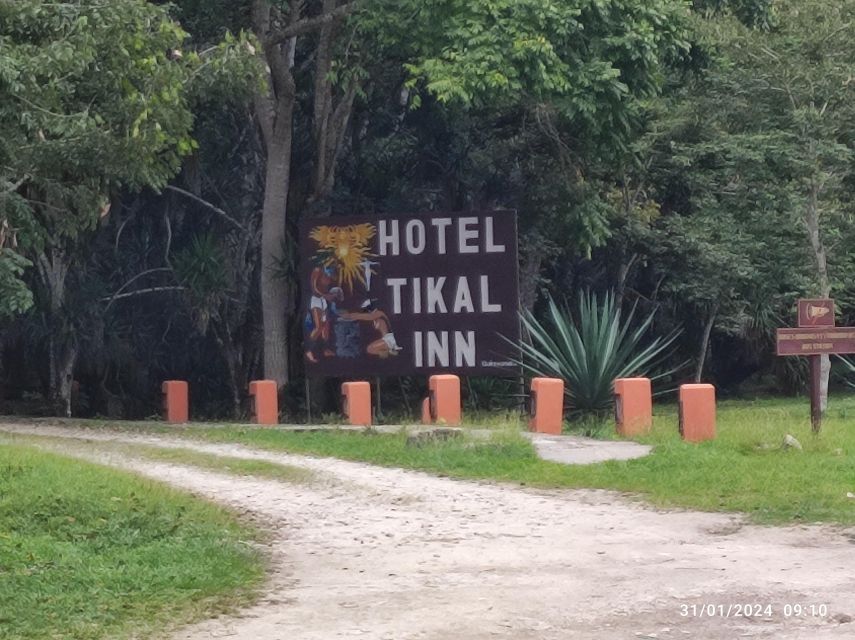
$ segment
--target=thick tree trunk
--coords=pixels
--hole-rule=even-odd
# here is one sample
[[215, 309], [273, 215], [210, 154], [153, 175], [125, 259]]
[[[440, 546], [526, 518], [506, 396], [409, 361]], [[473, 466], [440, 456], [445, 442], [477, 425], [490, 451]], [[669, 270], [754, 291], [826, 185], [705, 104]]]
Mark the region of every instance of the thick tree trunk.
[[68, 417], [72, 417], [72, 393], [73, 375], [79, 349], [76, 341], [72, 338], [59, 347], [55, 360], [56, 368], [52, 373], [51, 383], [53, 388], [52, 396], [56, 413]]
[[[286, 314], [289, 303], [288, 286], [281, 274], [286, 244], [286, 225], [291, 166], [293, 116], [296, 100], [296, 87], [292, 72], [296, 42], [295, 36], [279, 42], [272, 33], [272, 6], [264, 0], [253, 0], [253, 18], [254, 28], [263, 45], [269, 71], [266, 90], [256, 96], [256, 111], [265, 144], [266, 158], [265, 186], [262, 214], [260, 294], [262, 310], [264, 378], [276, 381], [280, 389], [288, 383], [288, 340]], [[294, 25], [299, 19], [301, 7], [300, 2], [292, 2], [289, 23]]]
[[48, 395], [55, 414], [71, 417], [71, 393], [74, 368], [78, 353], [76, 338], [63, 317], [63, 310], [69, 265], [66, 252], [56, 246], [37, 256], [36, 262], [40, 278], [48, 297], [47, 324], [49, 333], [48, 356]]
[[264, 376], [276, 381], [281, 389], [289, 380], [287, 321], [293, 290], [279, 272], [284, 260], [291, 165], [292, 128], [296, 97], [296, 85], [293, 71], [299, 36], [318, 33], [317, 64], [315, 83], [314, 128], [317, 150], [312, 199], [325, 199], [332, 188], [336, 155], [341, 147], [356, 89], [354, 84], [334, 109], [332, 102], [332, 85], [330, 74], [335, 33], [340, 22], [353, 6], [349, 3], [340, 5], [334, 0], [323, 0], [321, 15], [304, 16], [307, 10], [305, 0], [289, 0], [287, 13], [281, 4], [266, 0], [252, 0], [252, 26], [262, 44], [268, 68], [266, 89], [256, 96], [256, 111], [266, 148], [266, 178], [262, 218], [261, 297], [264, 335]]
[[[831, 285], [828, 271], [827, 252], [821, 234], [820, 212], [819, 199], [822, 184], [816, 176], [812, 181], [805, 211], [805, 223], [815, 263], [818, 288], [820, 297], [827, 298], [831, 296]], [[829, 380], [831, 367], [829, 355], [821, 355], [820, 390], [821, 394], [820, 405], [823, 413], [827, 410]]]
[[709, 347], [711, 334], [718, 312], [718, 304], [715, 304], [712, 309], [708, 317], [704, 327], [701, 344], [699, 352], [697, 365], [694, 379], [697, 384], [702, 381], [705, 364]]
[[268, 147], [266, 179], [262, 217], [261, 264], [260, 287], [264, 336], [264, 374], [266, 379], [275, 380], [280, 388], [288, 383], [288, 353], [286, 312], [289, 306], [288, 287], [280, 272], [285, 258], [283, 253], [286, 243], [286, 229], [287, 201], [290, 173], [291, 147], [291, 119], [293, 105], [287, 114], [280, 113], [279, 117], [287, 116], [287, 122], [277, 122], [277, 128], [287, 126], [287, 133]]

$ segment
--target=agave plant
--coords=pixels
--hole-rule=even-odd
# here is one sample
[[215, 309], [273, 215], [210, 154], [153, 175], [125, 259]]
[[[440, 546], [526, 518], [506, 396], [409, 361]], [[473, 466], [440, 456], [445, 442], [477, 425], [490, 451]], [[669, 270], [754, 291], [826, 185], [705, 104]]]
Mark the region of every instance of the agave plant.
[[655, 315], [655, 310], [639, 322], [634, 322], [636, 306], [624, 319], [612, 293], [606, 293], [602, 299], [590, 292], [582, 292], [578, 302], [578, 323], [574, 319], [568, 307], [549, 299], [548, 324], [540, 322], [529, 311], [521, 314], [522, 327], [530, 340], [520, 343], [522, 358], [520, 363], [526, 371], [537, 376], [556, 377], [564, 379], [571, 413], [603, 415], [609, 411], [613, 403], [613, 380], [623, 377], [644, 376], [656, 379], [670, 375], [675, 369], [662, 370], [680, 331], [645, 340]]

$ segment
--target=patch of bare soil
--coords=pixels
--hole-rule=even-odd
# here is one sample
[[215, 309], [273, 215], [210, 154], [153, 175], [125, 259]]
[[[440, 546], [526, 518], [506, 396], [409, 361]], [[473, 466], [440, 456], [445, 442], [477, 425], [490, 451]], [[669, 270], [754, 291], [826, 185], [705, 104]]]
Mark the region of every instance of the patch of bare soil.
[[[749, 526], [729, 515], [658, 511], [628, 502], [615, 493], [591, 491], [539, 491], [439, 478], [419, 473], [341, 461], [255, 451], [236, 445], [201, 444], [164, 437], [82, 432], [69, 429], [0, 425], [1, 431], [69, 437], [77, 441], [68, 452], [81, 456], [80, 439], [186, 447], [217, 454], [263, 459], [318, 471], [336, 482], [296, 484], [232, 476], [92, 450], [88, 456], [131, 469], [214, 500], [269, 524], [272, 531], [273, 572], [267, 593], [259, 603], [234, 616], [210, 620], [180, 631], [175, 640], [226, 638], [241, 640], [320, 640], [358, 637], [382, 640], [430, 639], [601, 640], [638, 638], [724, 640], [740, 638], [822, 639], [855, 637], [855, 623], [838, 622], [855, 613], [855, 546], [843, 531], [817, 526], [774, 528]], [[812, 616], [810, 606], [827, 606], [827, 616]], [[801, 606], [801, 617], [786, 617], [790, 604]]]

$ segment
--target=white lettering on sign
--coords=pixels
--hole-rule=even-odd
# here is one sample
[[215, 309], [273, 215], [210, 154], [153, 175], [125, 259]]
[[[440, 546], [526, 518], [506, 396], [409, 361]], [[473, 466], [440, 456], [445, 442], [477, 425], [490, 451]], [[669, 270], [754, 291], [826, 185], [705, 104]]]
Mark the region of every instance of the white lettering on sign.
[[426, 235], [424, 223], [420, 220], [415, 219], [408, 222], [405, 229], [406, 237], [406, 247], [409, 254], [414, 255], [419, 255], [424, 251], [426, 242]]
[[431, 277], [427, 277], [426, 303], [427, 309], [427, 313], [447, 313], [447, 308], [442, 293], [442, 288], [446, 281], [446, 277], [444, 276], [437, 278]]
[[473, 295], [469, 277], [461, 275], [457, 278], [450, 299], [451, 305], [447, 303], [445, 286], [448, 280], [447, 276], [420, 278], [386, 278], [386, 285], [392, 289], [392, 313], [401, 314], [404, 307], [411, 308], [413, 313], [441, 314], [454, 313], [498, 313], [503, 311], [503, 305], [491, 301], [490, 292], [490, 276], [481, 274], [478, 278], [478, 304]]
[[429, 332], [415, 331], [413, 335], [414, 363], [417, 368], [424, 368], [448, 367], [453, 360], [455, 367], [476, 367], [476, 337], [474, 329], [465, 331], [454, 331], [452, 336], [449, 331]]
[[421, 331], [416, 331], [413, 333], [414, 363], [416, 368], [423, 368], [423, 340]]
[[401, 288], [406, 285], [406, 278], [390, 278], [386, 280], [387, 286], [392, 287], [393, 307], [393, 314], [400, 314], [402, 309], [401, 298]]
[[[428, 221], [416, 218], [405, 222], [403, 230], [403, 247], [408, 255], [419, 255], [434, 252], [438, 255], [447, 255], [449, 247], [448, 232], [451, 228], [456, 229], [456, 249], [460, 255], [472, 255], [480, 253], [503, 253], [507, 250], [505, 244], [498, 244], [495, 239], [494, 217], [487, 216], [481, 221], [478, 217], [468, 216], [455, 220], [449, 217], [432, 218]], [[380, 256], [400, 256], [402, 250], [401, 225], [397, 219], [389, 220], [381, 219], [378, 225], [378, 250]], [[427, 222], [432, 229], [432, 233], [428, 233]]]
[[481, 297], [481, 311], [487, 313], [501, 312], [502, 308], [501, 304], [490, 303], [489, 298], [489, 276], [483, 274], [480, 278], [481, 285], [480, 289]]
[[460, 331], [455, 331], [454, 341], [455, 347], [455, 366], [460, 367], [466, 366], [470, 367], [475, 365], [476, 360], [475, 355], [475, 331], [467, 331], [466, 336]]
[[[477, 228], [471, 230], [470, 227], [478, 224], [478, 218], [474, 217], [461, 217], [458, 221], [458, 249], [460, 254], [471, 254], [478, 253], [479, 248], [477, 243], [479, 232]], [[474, 244], [470, 244], [470, 240], [476, 241]]]
[[464, 276], [459, 277], [453, 306], [453, 313], [459, 313], [464, 312], [473, 313], [475, 310], [470, 289], [469, 290], [468, 279]]
[[[386, 220], [380, 220], [378, 238], [379, 252], [381, 256], [392, 255], [397, 256], [400, 252], [399, 229], [399, 222], [396, 220], [392, 220], [390, 225]], [[391, 251], [388, 250], [391, 245]]]
[[449, 366], [450, 359], [449, 356], [448, 331], [438, 332], [429, 331], [427, 334], [427, 345], [426, 349], [428, 366], [433, 367], [440, 366], [445, 367]]
[[422, 312], [421, 295], [421, 277], [413, 278], [413, 314], [419, 314]]
[[445, 255], [447, 250], [446, 247], [446, 228], [452, 224], [452, 218], [435, 218], [431, 220], [431, 225], [437, 228], [437, 253], [440, 255]]
[[498, 245], [494, 243], [493, 216], [485, 218], [485, 253], [504, 253], [506, 250], [505, 245]]

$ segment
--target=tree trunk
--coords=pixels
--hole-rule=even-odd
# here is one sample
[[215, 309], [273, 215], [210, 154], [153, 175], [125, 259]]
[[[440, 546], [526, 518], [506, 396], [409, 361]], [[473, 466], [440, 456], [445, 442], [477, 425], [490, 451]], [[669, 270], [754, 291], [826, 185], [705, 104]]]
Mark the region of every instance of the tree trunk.
[[618, 267], [617, 280], [615, 292], [615, 307], [618, 311], [622, 311], [626, 288], [626, 284], [629, 275], [639, 255], [634, 253], [627, 262], [622, 258]]
[[325, 198], [332, 188], [336, 155], [341, 147], [356, 89], [355, 84], [347, 91], [337, 107], [332, 107], [332, 85], [330, 74], [335, 33], [339, 23], [352, 8], [352, 2], [340, 5], [334, 0], [323, 0], [321, 15], [306, 17], [307, 5], [303, 0], [289, 0], [287, 12], [283, 11], [282, 3], [274, 3], [269, 0], [252, 0], [252, 26], [263, 47], [268, 70], [265, 90], [256, 95], [256, 111], [266, 148], [266, 170], [264, 199], [262, 215], [261, 268], [260, 288], [264, 337], [263, 361], [265, 378], [277, 381], [280, 391], [289, 380], [289, 357], [287, 316], [293, 291], [279, 272], [284, 260], [291, 165], [292, 129], [296, 97], [296, 85], [293, 71], [299, 36], [318, 33], [317, 64], [315, 83], [314, 130], [317, 152], [313, 182], [313, 199]]
[[694, 379], [696, 383], [700, 383], [703, 377], [703, 373], [709, 347], [711, 334], [718, 312], [719, 305], [715, 304], [710, 313], [705, 324], [699, 353], [697, 366]]
[[537, 299], [538, 290], [540, 283], [540, 272], [546, 257], [543, 247], [542, 239], [536, 233], [525, 236], [522, 240], [521, 263], [519, 272], [520, 306], [523, 311], [532, 312]]
[[[817, 176], [811, 182], [805, 213], [805, 224], [815, 263], [818, 288], [820, 297], [827, 298], [831, 296], [831, 288], [828, 270], [827, 253], [821, 234], [819, 197], [821, 189], [821, 184]], [[824, 414], [827, 408], [829, 379], [831, 370], [830, 357], [822, 354], [820, 372], [820, 402], [821, 410]]]
[[54, 412], [59, 415], [71, 417], [71, 394], [73, 371], [77, 359], [78, 349], [73, 329], [67, 326], [63, 313], [67, 277], [70, 265], [66, 252], [58, 247], [52, 247], [37, 256], [36, 263], [41, 282], [47, 294], [48, 304], [46, 323], [49, 332], [48, 353], [48, 396]]
[[283, 250], [286, 242], [286, 230], [287, 200], [290, 172], [291, 140], [291, 106], [286, 123], [277, 122], [277, 126], [288, 126], [287, 135], [268, 146], [266, 179], [262, 217], [261, 264], [260, 286], [264, 340], [264, 374], [266, 379], [275, 380], [280, 388], [288, 383], [288, 356], [286, 311], [289, 304], [287, 284], [280, 273], [284, 258]]
[[[276, 381], [280, 389], [288, 383], [288, 340], [286, 316], [289, 300], [287, 283], [281, 276], [286, 240], [286, 225], [291, 166], [293, 116], [296, 99], [296, 87], [292, 72], [295, 51], [296, 37], [278, 43], [271, 35], [272, 7], [264, 0], [254, 0], [253, 5], [253, 26], [263, 45], [269, 71], [266, 90], [256, 96], [256, 111], [265, 144], [266, 164], [262, 222], [260, 292], [262, 310], [264, 378]], [[292, 11], [289, 19], [292, 24], [299, 19], [299, 3], [292, 2]]]

